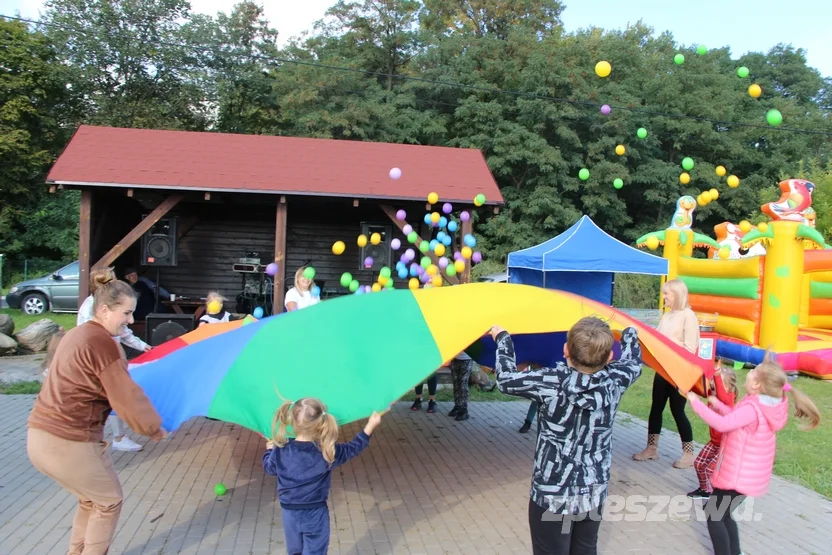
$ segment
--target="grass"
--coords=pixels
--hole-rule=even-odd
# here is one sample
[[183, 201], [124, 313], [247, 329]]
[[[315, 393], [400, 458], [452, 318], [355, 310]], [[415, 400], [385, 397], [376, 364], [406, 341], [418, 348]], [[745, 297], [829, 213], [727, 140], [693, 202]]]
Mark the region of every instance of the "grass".
[[8, 384], [4, 382], [0, 382], [0, 395], [13, 395], [36, 394], [40, 392], [42, 383], [35, 381], [27, 381], [25, 382], [19, 382]]
[[[828, 498], [832, 498], [832, 417], [832, 383], [801, 376], [791, 384], [795, 387], [810, 396], [821, 412], [821, 423], [819, 427], [809, 432], [800, 431], [792, 408], [788, 425], [777, 435], [777, 453], [774, 470], [778, 476], [797, 482]], [[625, 392], [619, 410], [645, 421], [649, 416], [653, 378], [655, 374], [653, 370], [646, 367], [643, 376]], [[686, 410], [694, 431], [694, 440], [703, 444], [710, 440], [708, 426], [692, 410], [688, 403]], [[678, 431], [667, 407], [663, 419], [663, 428]], [[739, 370], [737, 376], [741, 391], [748, 370]], [[660, 442], [660, 449], [664, 448], [679, 451], [681, 447]]]
[[15, 323], [15, 332], [18, 332], [33, 323], [42, 319], [48, 319], [53, 321], [68, 331], [76, 325], [77, 315], [73, 313], [55, 313], [49, 312], [39, 315], [27, 315], [20, 310], [10, 309], [0, 309], [0, 314], [6, 314], [12, 317]]
[[[517, 401], [529, 403], [529, 401], [523, 398], [505, 395], [499, 392], [496, 388], [490, 392], [484, 392], [480, 391], [478, 386], [473, 385], [469, 387], [469, 402], [513, 402]], [[436, 394], [436, 400], [439, 402], [453, 402], [453, 392], [450, 387], [446, 389], [439, 389]], [[403, 402], [410, 402], [415, 401], [415, 391], [411, 391], [399, 400]], [[423, 401], [427, 401], [428, 397], [427, 387], [423, 387], [422, 397]]]

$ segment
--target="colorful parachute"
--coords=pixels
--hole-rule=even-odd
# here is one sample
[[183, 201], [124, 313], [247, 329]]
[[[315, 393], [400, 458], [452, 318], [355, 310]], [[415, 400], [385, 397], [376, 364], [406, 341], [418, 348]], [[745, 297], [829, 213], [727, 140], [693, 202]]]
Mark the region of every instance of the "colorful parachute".
[[[555, 334], [566, 331], [581, 317], [593, 315], [603, 318], [616, 332], [630, 326], [637, 328], [645, 363], [686, 391], [701, 388], [702, 376], [713, 372], [709, 363], [678, 346], [648, 327], [609, 307], [572, 294], [523, 285], [480, 283], [444, 288], [387, 291], [368, 295], [352, 295], [330, 300], [303, 310], [255, 321], [218, 335], [192, 343], [159, 359], [132, 368], [133, 379], [144, 389], [163, 419], [165, 428], [172, 431], [194, 416], [206, 416], [237, 424], [263, 434], [269, 434], [274, 413], [283, 401], [309, 396], [323, 400], [341, 425], [383, 410], [466, 348], [476, 360], [493, 360], [493, 341], [483, 337], [493, 325], [502, 326], [518, 339], [518, 362], [536, 362], [539, 357], [551, 358], [553, 353], [539, 347]], [[537, 349], [523, 349], [524, 336], [533, 336]]]

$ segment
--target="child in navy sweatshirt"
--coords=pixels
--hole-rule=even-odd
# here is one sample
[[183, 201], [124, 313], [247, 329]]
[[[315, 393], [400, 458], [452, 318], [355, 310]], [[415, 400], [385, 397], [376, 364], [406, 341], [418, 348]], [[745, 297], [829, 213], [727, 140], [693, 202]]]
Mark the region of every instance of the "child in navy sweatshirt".
[[[331, 470], [356, 456], [368, 446], [371, 434], [381, 421], [381, 416], [374, 411], [363, 430], [350, 443], [336, 444], [339, 430], [335, 417], [327, 413], [325, 405], [316, 398], [303, 398], [293, 403], [285, 402], [276, 413], [273, 426], [274, 442], [267, 441], [267, 450], [263, 457], [263, 466], [266, 474], [278, 477], [278, 496], [282, 511], [287, 551], [290, 555], [323, 555], [327, 553], [330, 535], [330, 523], [327, 502], [331, 484]], [[293, 428], [295, 439], [286, 439], [287, 427]]]

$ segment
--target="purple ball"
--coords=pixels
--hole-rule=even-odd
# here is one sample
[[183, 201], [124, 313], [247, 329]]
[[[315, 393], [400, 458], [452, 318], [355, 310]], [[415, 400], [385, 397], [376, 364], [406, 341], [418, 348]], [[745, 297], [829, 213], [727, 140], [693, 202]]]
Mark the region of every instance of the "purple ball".
[[398, 250], [401, 246], [401, 242], [398, 238], [394, 238], [391, 242], [391, 248], [394, 250]]
[[412, 248], [409, 248], [405, 251], [405, 255], [407, 259], [407, 261], [411, 261], [415, 259], [415, 252]]
[[605, 115], [606, 115], [610, 114], [611, 110], [611, 108], [610, 106], [605, 104], [601, 108], [601, 113]]
[[420, 275], [420, 280], [424, 283], [426, 283], [431, 280], [431, 276], [425, 272], [423, 271]]
[[439, 258], [438, 263], [439, 268], [444, 269], [448, 267], [449, 261], [446, 257], [442, 256], [444, 257]]
[[366, 286], [363, 286], [365, 292], [367, 293], [371, 293], [372, 291], [372, 287], [368, 285], [364, 285]]
[[395, 167], [390, 170], [389, 174], [390, 178], [396, 180], [400, 178], [402, 174], [402, 173], [401, 169]]
[[481, 252], [477, 251], [475, 251], [472, 256], [472, 261], [475, 263], [480, 263], [482, 260], [482, 256]]
[[462, 259], [463, 257], [461, 253], [462, 252], [457, 251], [455, 253], [454, 251], [453, 257], [455, 261]]
[[463, 211], [460, 215], [460, 217], [461, 221], [466, 222], [470, 220], [470, 213], [467, 211]]
[[400, 209], [400, 210], [397, 211], [396, 216], [398, 220], [403, 221], [406, 219], [406, 213], [405, 211]]
[[268, 264], [265, 270], [266, 274], [270, 276], [274, 276], [278, 271], [278, 265], [275, 263], [271, 263], [269, 264]]
[[412, 226], [409, 224], [408, 224], [404, 226], [402, 230], [404, 235], [409, 235], [413, 230]]
[[451, 204], [449, 203], [444, 203], [442, 209], [443, 213], [445, 214], [449, 214], [452, 212], [453, 208]]
[[371, 268], [374, 262], [373, 258], [368, 256], [368, 257], [365, 258], [364, 263], [365, 268]]

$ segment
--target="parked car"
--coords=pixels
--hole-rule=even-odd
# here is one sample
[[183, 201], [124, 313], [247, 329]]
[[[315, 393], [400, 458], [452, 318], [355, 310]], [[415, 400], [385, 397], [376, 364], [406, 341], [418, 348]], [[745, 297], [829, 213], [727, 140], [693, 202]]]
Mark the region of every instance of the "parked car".
[[20, 309], [25, 313], [31, 315], [37, 315], [45, 313], [50, 309], [54, 312], [78, 312], [79, 280], [79, 262], [75, 261], [59, 269], [52, 274], [18, 283], [11, 288], [6, 296], [6, 302], [10, 308]]
[[502, 273], [498, 273], [486, 275], [481, 277], [477, 279], [477, 282], [497, 282], [501, 283], [504, 282], [508, 282], [508, 275], [507, 271]]

